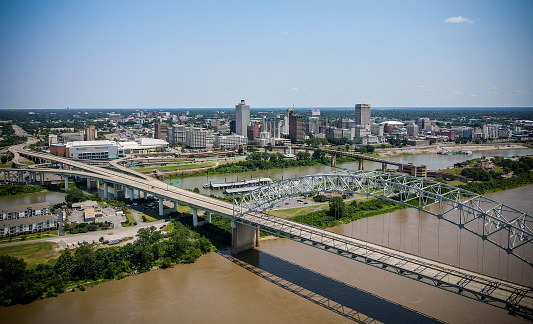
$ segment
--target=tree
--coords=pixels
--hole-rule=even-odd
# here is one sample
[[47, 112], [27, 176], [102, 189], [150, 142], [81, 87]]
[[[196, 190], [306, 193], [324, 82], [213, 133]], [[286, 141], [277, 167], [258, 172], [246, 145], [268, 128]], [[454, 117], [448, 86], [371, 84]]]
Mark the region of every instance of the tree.
[[83, 201], [84, 197], [84, 193], [81, 189], [77, 188], [74, 188], [70, 189], [68, 194], [66, 195], [65, 200], [67, 202], [74, 203]]
[[298, 152], [296, 155], [299, 161], [300, 160], [308, 160], [310, 157], [311, 156], [310, 153], [306, 152]]
[[239, 147], [238, 152], [239, 156], [240, 155], [244, 154], [244, 151], [242, 147]]
[[162, 234], [158, 231], [156, 231], [156, 227], [152, 226], [151, 227], [139, 229], [137, 233], [138, 241], [137, 239], [136, 244], [141, 245], [151, 245], [157, 242], [163, 238]]
[[3, 164], [7, 163], [8, 159], [6, 155], [3, 155], [1, 158], [1, 163]]
[[197, 187], [193, 189], [194, 194], [195, 193], [199, 193], [198, 194], [200, 193], [199, 188], [197, 188]]
[[329, 204], [329, 214], [337, 218], [341, 218], [347, 215], [347, 208], [342, 198], [343, 197], [334, 197], [330, 199]]
[[58, 259], [58, 260], [54, 266], [54, 268], [57, 274], [61, 275], [62, 278], [67, 281], [70, 281], [72, 276], [72, 270], [74, 266], [75, 261], [73, 256], [70, 250], [64, 250], [63, 252]]

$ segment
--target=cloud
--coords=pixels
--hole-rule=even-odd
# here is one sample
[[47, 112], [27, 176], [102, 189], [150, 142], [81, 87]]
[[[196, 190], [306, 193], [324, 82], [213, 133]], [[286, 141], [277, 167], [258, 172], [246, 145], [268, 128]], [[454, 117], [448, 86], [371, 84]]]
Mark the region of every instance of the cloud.
[[472, 24], [476, 21], [469, 18], [464, 17], [460, 16], [455, 16], [457, 17], [450, 17], [443, 21], [446, 23], [468, 23]]
[[293, 91], [298, 91], [298, 88], [292, 88]]
[[287, 35], [290, 33], [286, 32], [282, 32], [281, 35]]
[[515, 90], [514, 93], [517, 93], [519, 95], [529, 95], [530, 93], [530, 91], [526, 90]]

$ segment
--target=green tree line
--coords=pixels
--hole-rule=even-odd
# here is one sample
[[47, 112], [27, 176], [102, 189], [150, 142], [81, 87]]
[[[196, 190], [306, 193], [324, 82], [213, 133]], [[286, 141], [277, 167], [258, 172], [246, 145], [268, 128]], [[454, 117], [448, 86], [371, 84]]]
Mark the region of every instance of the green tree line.
[[131, 271], [142, 272], [148, 271], [154, 267], [168, 268], [177, 263], [193, 263], [200, 255], [216, 250], [208, 239], [179, 222], [172, 220], [173, 229], [168, 235], [168, 239], [163, 240], [164, 235], [153, 227], [141, 229], [137, 233], [138, 239], [133, 243], [129, 243], [121, 247], [97, 248], [93, 245], [86, 244], [81, 246], [74, 251], [66, 250], [61, 254], [54, 266], [40, 264], [34, 269], [29, 269], [23, 259], [7, 256], [0, 256], [0, 306], [7, 306], [20, 303], [28, 303], [39, 298], [54, 296], [72, 287], [79, 286], [89, 280], [97, 281], [102, 280], [119, 279], [130, 275]]

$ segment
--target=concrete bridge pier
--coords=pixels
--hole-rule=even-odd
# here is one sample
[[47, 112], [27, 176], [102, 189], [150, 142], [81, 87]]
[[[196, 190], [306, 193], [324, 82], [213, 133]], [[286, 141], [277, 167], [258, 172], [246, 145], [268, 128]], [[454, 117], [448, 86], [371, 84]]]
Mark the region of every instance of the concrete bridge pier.
[[108, 199], [108, 183], [106, 182], [104, 182], [103, 195], [103, 199], [105, 199], [103, 200]]
[[359, 170], [364, 170], [363, 161], [365, 160], [361, 159], [359, 161]]
[[382, 163], [382, 171], [385, 172], [387, 171], [387, 164], [386, 163]]
[[231, 221], [232, 235], [232, 248], [231, 253], [236, 254], [245, 250], [251, 249], [259, 246], [259, 229]]
[[68, 176], [65, 176], [64, 178], [64, 182], [65, 192], [68, 192]]
[[212, 223], [211, 214], [211, 212], [210, 211], [206, 211], [207, 217], [207, 221], [208, 223]]
[[115, 199], [124, 199], [125, 197], [125, 186], [121, 185], [118, 185], [117, 188], [118, 190], [115, 191]]
[[174, 201], [174, 212], [177, 212], [178, 210], [178, 201]]
[[190, 207], [190, 209], [191, 209], [193, 213], [192, 218], [193, 216], [193, 225], [194, 227], [198, 226], [198, 219], [197, 215], [198, 209], [194, 207]]
[[163, 216], [163, 207], [164, 209], [163, 203], [163, 199], [161, 198], [159, 198], [159, 216]]
[[87, 189], [92, 189], [97, 188], [97, 180], [93, 179], [87, 178]]
[[336, 167], [336, 156], [337, 155], [333, 154], [331, 156], [331, 167]]

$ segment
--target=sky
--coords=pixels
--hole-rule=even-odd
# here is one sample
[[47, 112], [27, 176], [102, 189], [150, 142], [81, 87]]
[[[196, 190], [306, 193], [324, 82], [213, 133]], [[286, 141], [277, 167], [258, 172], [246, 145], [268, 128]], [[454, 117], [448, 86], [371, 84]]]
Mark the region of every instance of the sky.
[[209, 1], [163, 1], [121, 1], [1, 0], [0, 5], [0, 108], [154, 108], [233, 107], [243, 98], [252, 107], [352, 107], [357, 103], [367, 103], [375, 107], [533, 107], [533, 0], [474, 1], [464, 0], [372, 1], [362, 0], [296, 1]]

